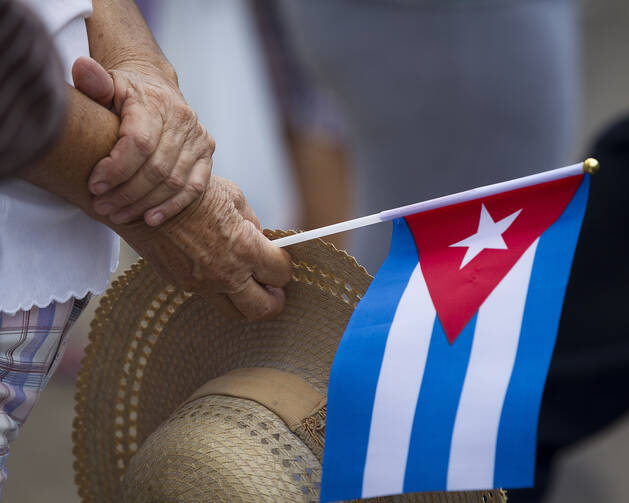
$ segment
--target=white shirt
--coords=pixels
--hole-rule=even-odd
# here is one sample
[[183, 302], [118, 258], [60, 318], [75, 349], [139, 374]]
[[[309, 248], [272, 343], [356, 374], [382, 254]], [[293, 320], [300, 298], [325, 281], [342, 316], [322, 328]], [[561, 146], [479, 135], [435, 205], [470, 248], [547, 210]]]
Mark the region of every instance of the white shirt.
[[[20, 179], [9, 178], [0, 181], [0, 312], [13, 313], [18, 310], [30, 310], [33, 306], [44, 307], [54, 301], [63, 302], [72, 297], [82, 298], [89, 292], [96, 294], [103, 292], [108, 284], [110, 275], [117, 267], [120, 239], [107, 227], [91, 219], [78, 208], [58, 197]], [[92, 13], [91, 0], [22, 0], [38, 13], [53, 35], [66, 70], [66, 80], [71, 83], [71, 66], [80, 55], [89, 56], [89, 50], [84, 19]]]

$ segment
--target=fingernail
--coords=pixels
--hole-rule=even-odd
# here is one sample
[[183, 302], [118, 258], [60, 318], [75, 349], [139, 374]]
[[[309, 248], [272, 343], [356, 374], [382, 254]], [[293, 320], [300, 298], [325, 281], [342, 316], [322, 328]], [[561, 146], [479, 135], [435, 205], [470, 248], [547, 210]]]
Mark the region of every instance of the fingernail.
[[147, 224], [151, 226], [156, 226], [162, 223], [164, 216], [161, 212], [156, 212], [156, 213], [146, 216]]
[[125, 211], [121, 211], [114, 214], [110, 217], [110, 219], [114, 224], [118, 224], [125, 223], [130, 219], [130, 215], [129, 213]]
[[108, 191], [110, 187], [108, 183], [102, 182], [97, 182], [99, 183], [92, 184], [91, 189], [92, 193], [96, 195], [100, 195]]
[[114, 206], [110, 203], [104, 202], [100, 202], [95, 204], [95, 210], [98, 214], [102, 215], [106, 215], [110, 213], [114, 208]]

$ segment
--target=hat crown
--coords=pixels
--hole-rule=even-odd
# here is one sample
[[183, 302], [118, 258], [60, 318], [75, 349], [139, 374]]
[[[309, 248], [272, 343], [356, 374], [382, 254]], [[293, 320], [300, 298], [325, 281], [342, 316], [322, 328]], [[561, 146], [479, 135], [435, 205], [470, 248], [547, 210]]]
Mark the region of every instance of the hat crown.
[[[284, 311], [274, 320], [258, 322], [228, 319], [204, 298], [186, 293], [164, 283], [146, 263], [141, 261], [110, 286], [97, 311], [77, 386], [77, 415], [73, 436], [75, 445], [77, 484], [84, 501], [116, 501], [120, 499], [121, 481], [131, 458], [150, 435], [197, 389], [208, 381], [235, 369], [252, 367], [276, 369], [300, 377], [321, 394], [326, 395], [330, 367], [341, 336], [354, 308], [368, 287], [372, 277], [353, 258], [329, 244], [317, 240], [291, 247], [289, 251], [293, 260], [293, 276], [286, 288], [287, 302]], [[277, 230], [270, 238], [289, 234]]]

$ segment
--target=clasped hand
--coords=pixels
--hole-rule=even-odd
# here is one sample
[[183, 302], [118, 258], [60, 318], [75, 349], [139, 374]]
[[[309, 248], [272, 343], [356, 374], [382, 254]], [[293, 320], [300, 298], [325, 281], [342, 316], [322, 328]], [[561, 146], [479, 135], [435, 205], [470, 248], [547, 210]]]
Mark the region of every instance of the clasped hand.
[[95, 195], [94, 212], [109, 218], [109, 224], [168, 281], [184, 289], [207, 295], [224, 294], [240, 313], [250, 319], [262, 319], [275, 316], [283, 309], [285, 299], [282, 287], [289, 281], [291, 273], [290, 257], [285, 251], [276, 247], [262, 234], [258, 220], [239, 189], [230, 181], [211, 175], [214, 141], [199, 122], [178, 89], [176, 77], [142, 62], [126, 62], [106, 71], [91, 58], [79, 58], [72, 69], [75, 86], [90, 98], [115, 111], [121, 118], [118, 139], [109, 156], [98, 162], [92, 171], [88, 183], [90, 191]]
[[200, 197], [210, 179], [215, 142], [201, 124], [179, 90], [174, 72], [170, 75], [148, 63], [132, 61], [122, 63], [107, 72], [94, 59], [81, 57], [73, 65], [73, 76], [76, 88], [105, 107], [110, 108], [121, 117], [119, 137], [109, 156], [101, 160], [94, 168], [89, 180], [89, 189], [95, 195], [94, 208], [99, 215], [108, 216], [113, 224], [127, 223], [143, 216], [148, 225], [158, 225], [174, 216]]

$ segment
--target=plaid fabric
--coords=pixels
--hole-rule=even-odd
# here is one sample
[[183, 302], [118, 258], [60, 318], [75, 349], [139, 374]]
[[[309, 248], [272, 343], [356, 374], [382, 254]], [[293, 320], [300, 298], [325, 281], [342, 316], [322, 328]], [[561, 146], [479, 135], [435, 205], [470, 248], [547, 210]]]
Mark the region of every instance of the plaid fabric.
[[67, 342], [67, 334], [72, 325], [89, 301], [89, 296], [81, 300], [71, 299], [64, 303], [53, 303], [44, 308], [33, 307], [30, 311], [19, 311], [14, 314], [0, 313], [0, 494], [7, 476], [6, 463], [9, 453], [9, 443], [17, 437], [20, 428], [26, 420], [37, 400], [59, 363]]

